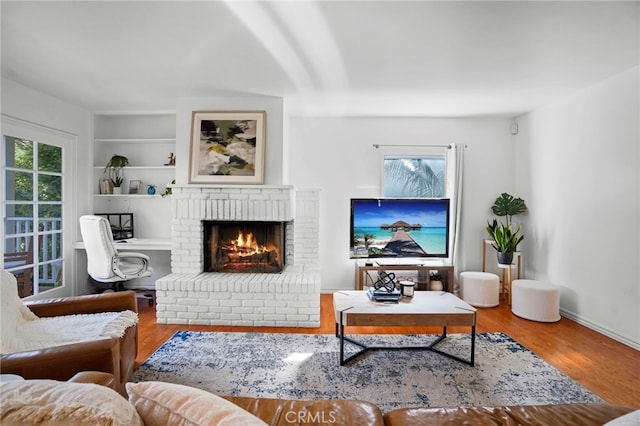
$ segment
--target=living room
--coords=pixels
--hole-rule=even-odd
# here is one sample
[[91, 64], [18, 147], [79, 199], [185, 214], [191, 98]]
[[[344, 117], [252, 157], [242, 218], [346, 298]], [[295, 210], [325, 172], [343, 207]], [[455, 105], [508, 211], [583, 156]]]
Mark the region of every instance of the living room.
[[[175, 30], [149, 29], [148, 33], [166, 44], [153, 43], [143, 29], [153, 15], [157, 25], [173, 28], [175, 15], [199, 16], [191, 7], [180, 13], [176, 5], [117, 5], [47, 2], [2, 2], [2, 115], [74, 136], [71, 179], [74, 183], [70, 232], [65, 247], [65, 278], [73, 283], [31, 298], [48, 298], [83, 293], [87, 275], [85, 261], [72, 244], [81, 239], [77, 218], [94, 212], [94, 154], [94, 113], [109, 111], [172, 111], [175, 115], [176, 185], [188, 185], [192, 111], [267, 111], [264, 184], [319, 190], [319, 257], [321, 293], [354, 289], [353, 260], [348, 257], [349, 199], [381, 196], [381, 151], [372, 145], [465, 145], [457, 272], [481, 270], [481, 241], [487, 237], [485, 228], [494, 199], [504, 191], [526, 199], [528, 211], [523, 217], [523, 277], [552, 282], [561, 288], [561, 315], [635, 349], [640, 349], [640, 228], [639, 77], [638, 2], [443, 3], [425, 2], [359, 4], [316, 3], [344, 32], [334, 35], [346, 72], [337, 63], [331, 48], [321, 55], [312, 39], [302, 46], [304, 59], [288, 57], [283, 46], [273, 46], [248, 15], [243, 22], [232, 4], [210, 3], [215, 37], [188, 39]], [[217, 57], [231, 54], [220, 46], [237, 38], [239, 54], [229, 60], [232, 65], [211, 75], [209, 87], [189, 73], [202, 65], [194, 57], [158, 58], [182, 50], [211, 50]], [[169, 255], [154, 258], [155, 279], [171, 271]], [[158, 237], [170, 237], [170, 222], [151, 220]], [[342, 20], [356, 12], [363, 23], [346, 26]], [[373, 27], [383, 21], [390, 32], [377, 35]], [[371, 17], [362, 16], [358, 8], [370, 7]], [[603, 249], [611, 245], [618, 248], [614, 254]], [[250, 28], [242, 32], [228, 30], [232, 27]], [[346, 85], [352, 92], [340, 93]]]

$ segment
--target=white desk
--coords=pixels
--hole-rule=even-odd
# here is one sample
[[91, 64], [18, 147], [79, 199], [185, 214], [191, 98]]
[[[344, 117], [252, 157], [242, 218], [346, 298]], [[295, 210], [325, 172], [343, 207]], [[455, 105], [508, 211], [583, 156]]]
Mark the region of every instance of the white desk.
[[[142, 238], [133, 238], [131, 239], [115, 241], [115, 244], [118, 250], [147, 250], [170, 251], [172, 246], [170, 239]], [[74, 248], [80, 250], [85, 248], [84, 243], [80, 241], [74, 244]]]

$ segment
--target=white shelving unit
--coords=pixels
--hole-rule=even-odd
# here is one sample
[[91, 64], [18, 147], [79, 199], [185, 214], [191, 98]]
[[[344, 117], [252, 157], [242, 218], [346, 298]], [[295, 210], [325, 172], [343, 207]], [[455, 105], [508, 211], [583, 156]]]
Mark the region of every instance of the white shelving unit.
[[[106, 112], [94, 114], [94, 140], [93, 175], [94, 183], [93, 204], [95, 213], [134, 213], [135, 236], [139, 238], [170, 238], [170, 197], [160, 196], [175, 177], [175, 166], [167, 165], [171, 154], [175, 155], [176, 145], [176, 117], [174, 111], [148, 112]], [[125, 181], [123, 187], [123, 194], [101, 194], [99, 180], [108, 177], [104, 172], [104, 166], [113, 154], [127, 156], [130, 165], [124, 168]], [[142, 182], [142, 191], [138, 194], [128, 194], [131, 180], [138, 180]], [[148, 185], [155, 185], [156, 195], [147, 194]]]

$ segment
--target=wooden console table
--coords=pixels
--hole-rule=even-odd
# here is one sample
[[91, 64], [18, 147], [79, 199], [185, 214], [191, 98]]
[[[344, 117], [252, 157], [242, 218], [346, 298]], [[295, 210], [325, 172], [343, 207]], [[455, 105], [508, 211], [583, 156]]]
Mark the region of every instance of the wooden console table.
[[379, 264], [374, 260], [371, 261], [372, 265], [365, 265], [362, 260], [356, 260], [355, 265], [355, 290], [363, 290], [365, 281], [365, 277], [368, 271], [378, 271], [382, 270], [387, 271], [427, 271], [427, 287], [430, 276], [430, 271], [438, 271], [443, 277], [444, 291], [453, 292], [453, 289], [455, 277], [454, 266], [447, 262], [437, 261], [429, 261], [417, 262], [414, 264]]

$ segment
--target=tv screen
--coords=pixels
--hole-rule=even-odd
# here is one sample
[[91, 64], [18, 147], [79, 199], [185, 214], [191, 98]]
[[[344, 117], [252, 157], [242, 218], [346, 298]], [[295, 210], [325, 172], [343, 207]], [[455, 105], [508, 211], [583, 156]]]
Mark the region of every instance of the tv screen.
[[380, 258], [429, 257], [444, 258], [448, 257], [449, 216], [449, 199], [392, 199], [384, 198], [376, 199], [368, 198], [366, 199], [351, 199], [350, 254], [350, 258]]

